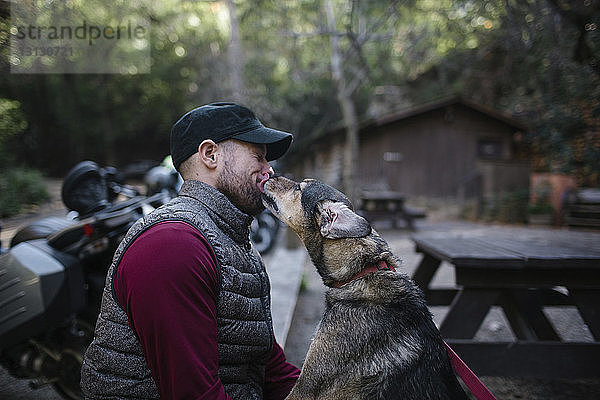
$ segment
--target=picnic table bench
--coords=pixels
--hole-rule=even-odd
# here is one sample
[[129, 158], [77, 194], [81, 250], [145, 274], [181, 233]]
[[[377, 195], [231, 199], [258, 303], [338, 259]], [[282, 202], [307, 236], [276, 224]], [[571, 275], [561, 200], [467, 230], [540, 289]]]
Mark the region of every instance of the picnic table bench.
[[[412, 278], [425, 292], [429, 305], [449, 305], [449, 310], [440, 327], [440, 332], [449, 344], [478, 374], [492, 376], [548, 377], [553, 378], [600, 377], [600, 368], [596, 365], [600, 359], [600, 234], [568, 231], [532, 230], [515, 232], [510, 231], [468, 235], [421, 234], [412, 236], [417, 251], [424, 255]], [[594, 341], [564, 342], [542, 309], [546, 306], [575, 306], [593, 337]], [[501, 306], [517, 341], [501, 342], [476, 341], [474, 337], [492, 306]], [[457, 289], [447, 290], [431, 289], [430, 282], [443, 260], [454, 266]]]
[[402, 221], [409, 230], [414, 230], [414, 220], [420, 218], [426, 218], [425, 210], [409, 207], [405, 203], [405, 196], [401, 193], [393, 191], [363, 191], [361, 194], [359, 208], [361, 214], [370, 221], [381, 219], [390, 219], [394, 228], [398, 228], [398, 223]]
[[565, 208], [565, 221], [569, 227], [581, 228], [600, 229], [600, 189], [584, 189], [567, 196]]

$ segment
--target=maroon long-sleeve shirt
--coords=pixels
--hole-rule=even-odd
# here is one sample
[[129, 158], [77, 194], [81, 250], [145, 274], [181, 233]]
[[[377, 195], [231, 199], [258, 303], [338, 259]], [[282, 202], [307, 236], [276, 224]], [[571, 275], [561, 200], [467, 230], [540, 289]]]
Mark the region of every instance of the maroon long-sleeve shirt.
[[[218, 271], [215, 258], [207, 242], [197, 229], [184, 222], [171, 221], [158, 224], [145, 231], [125, 252], [113, 280], [116, 299], [127, 314], [130, 325], [142, 345], [146, 359], [162, 399], [229, 399], [218, 376], [216, 296], [218, 292]], [[299, 370], [287, 362], [280, 346], [274, 341], [271, 357], [266, 367], [264, 399], [285, 399], [298, 377]]]

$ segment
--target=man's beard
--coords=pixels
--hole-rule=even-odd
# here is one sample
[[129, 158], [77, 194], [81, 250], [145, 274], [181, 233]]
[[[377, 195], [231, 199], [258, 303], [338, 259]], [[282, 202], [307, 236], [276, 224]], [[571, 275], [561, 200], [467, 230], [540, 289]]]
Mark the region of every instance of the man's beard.
[[218, 178], [216, 183], [217, 187], [238, 209], [247, 214], [252, 216], [257, 215], [264, 210], [264, 206], [262, 202], [261, 195], [256, 183], [243, 179], [240, 175], [236, 173], [228, 162], [225, 162], [224, 169]]

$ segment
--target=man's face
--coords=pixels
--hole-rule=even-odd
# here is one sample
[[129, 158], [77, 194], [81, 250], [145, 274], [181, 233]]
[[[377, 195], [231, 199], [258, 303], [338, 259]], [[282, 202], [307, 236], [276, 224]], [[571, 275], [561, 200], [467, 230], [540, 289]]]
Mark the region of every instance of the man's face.
[[260, 182], [268, 178], [269, 174], [273, 174], [273, 171], [266, 159], [266, 146], [263, 144], [252, 144], [231, 139], [231, 143], [221, 144], [224, 148], [223, 155], [224, 164], [217, 179], [217, 189], [224, 193], [235, 206], [243, 212], [249, 215], [258, 215], [264, 208], [261, 198], [261, 192], [259, 188]]

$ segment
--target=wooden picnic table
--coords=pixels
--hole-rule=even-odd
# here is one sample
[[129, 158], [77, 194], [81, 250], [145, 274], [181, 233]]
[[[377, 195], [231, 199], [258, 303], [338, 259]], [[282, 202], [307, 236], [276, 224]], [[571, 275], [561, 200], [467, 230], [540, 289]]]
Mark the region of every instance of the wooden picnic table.
[[419, 209], [408, 207], [405, 203], [405, 197], [401, 192], [381, 190], [382, 191], [364, 191], [361, 193], [359, 206], [360, 212], [364, 217], [371, 221], [379, 219], [391, 219], [393, 227], [398, 227], [398, 222], [403, 221], [406, 227], [411, 230], [414, 230], [414, 220], [418, 218], [423, 218], [426, 216], [424, 211]]
[[[600, 377], [600, 252], [600, 233], [547, 230], [492, 231], [482, 234], [422, 234], [412, 236], [417, 251], [424, 254], [412, 278], [425, 292], [429, 305], [449, 305], [449, 310], [440, 327], [440, 332], [445, 339], [477, 374], [495, 376], [547, 377], [552, 378]], [[543, 311], [544, 306], [575, 306], [595, 341], [569, 342], [563, 341], [554, 326]], [[501, 306], [517, 341], [503, 342], [475, 341], [475, 336], [492, 306]], [[430, 289], [430, 283], [442, 260], [454, 266], [457, 289]]]

